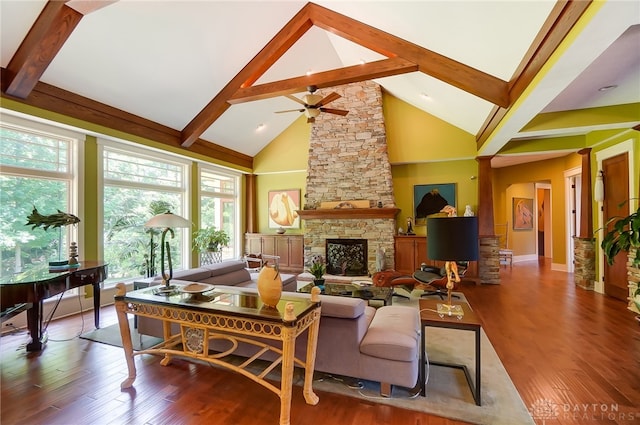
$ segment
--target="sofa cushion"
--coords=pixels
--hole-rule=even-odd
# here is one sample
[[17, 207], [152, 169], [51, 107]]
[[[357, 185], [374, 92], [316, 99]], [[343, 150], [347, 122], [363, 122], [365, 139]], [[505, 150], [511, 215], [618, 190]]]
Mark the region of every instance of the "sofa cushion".
[[201, 268], [190, 269], [175, 271], [173, 274], [173, 279], [191, 281], [195, 282], [198, 281], [202, 281], [207, 278], [211, 276], [211, 270], [204, 267], [199, 267]]
[[360, 351], [370, 356], [387, 359], [412, 362], [417, 358], [419, 346], [420, 324], [418, 311], [415, 307], [401, 306], [383, 306], [378, 309], [360, 346]]
[[251, 283], [251, 277], [249, 272], [244, 268], [239, 269], [230, 271], [224, 274], [213, 275], [205, 279], [199, 281], [201, 282], [216, 285], [236, 285], [240, 283], [247, 282]]
[[[210, 270], [210, 276], [216, 276], [228, 273], [239, 270], [245, 269], [246, 265], [245, 261], [233, 260], [225, 261], [208, 265], [201, 267]], [[249, 278], [245, 280], [251, 280]]]
[[322, 305], [321, 315], [331, 317], [352, 319], [357, 318], [363, 314], [367, 305], [367, 302], [358, 298], [342, 297], [337, 296], [321, 295], [320, 297]]

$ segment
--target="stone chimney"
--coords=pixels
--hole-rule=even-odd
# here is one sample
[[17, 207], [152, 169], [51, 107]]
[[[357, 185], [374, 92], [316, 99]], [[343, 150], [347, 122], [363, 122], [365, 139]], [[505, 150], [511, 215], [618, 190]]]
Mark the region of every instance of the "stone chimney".
[[[370, 81], [365, 81], [322, 90], [316, 92], [324, 96], [334, 91], [343, 97], [328, 104], [328, 108], [349, 110], [348, 115], [342, 116], [322, 112], [312, 125], [306, 189], [305, 209], [312, 209], [320, 207], [321, 202], [365, 200], [369, 202], [369, 207], [377, 208], [379, 204], [386, 208], [395, 208], [391, 169], [387, 153], [386, 134], [382, 109], [382, 93], [379, 85]], [[395, 215], [390, 217], [326, 218], [305, 219], [305, 257], [307, 261], [313, 253], [325, 256], [325, 240], [340, 238], [368, 240], [368, 273], [376, 272], [376, 254], [380, 248], [384, 250], [387, 268], [393, 268], [395, 221]]]

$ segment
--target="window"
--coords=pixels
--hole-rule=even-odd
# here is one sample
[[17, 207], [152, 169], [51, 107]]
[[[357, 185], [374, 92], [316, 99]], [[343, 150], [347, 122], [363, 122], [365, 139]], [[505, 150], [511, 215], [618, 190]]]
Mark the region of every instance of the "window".
[[9, 280], [15, 273], [24, 273], [36, 267], [48, 267], [49, 261], [67, 260], [69, 256], [69, 241], [77, 241], [78, 234], [76, 225], [50, 227], [45, 230], [43, 226], [27, 226], [27, 217], [36, 209], [39, 214], [46, 215], [56, 214], [59, 210], [65, 213], [77, 215], [76, 200], [77, 185], [76, 172], [78, 136], [64, 130], [51, 128], [42, 124], [5, 116], [0, 126], [1, 149], [0, 154], [0, 234], [0, 281]]
[[[150, 150], [134, 148], [126, 145], [105, 144], [102, 148], [103, 204], [103, 258], [109, 265], [109, 276], [108, 285], [127, 279], [158, 275], [161, 269], [160, 258], [160, 229], [145, 228], [144, 224], [153, 216], [169, 210], [173, 213], [188, 218], [187, 201], [188, 162]], [[170, 246], [173, 269], [188, 268], [189, 254], [187, 229], [173, 229], [175, 237], [167, 236]]]
[[200, 228], [213, 227], [224, 230], [230, 237], [229, 247], [222, 248], [222, 260], [235, 258], [239, 257], [239, 232], [238, 199], [239, 175], [218, 168], [201, 165], [199, 171]]

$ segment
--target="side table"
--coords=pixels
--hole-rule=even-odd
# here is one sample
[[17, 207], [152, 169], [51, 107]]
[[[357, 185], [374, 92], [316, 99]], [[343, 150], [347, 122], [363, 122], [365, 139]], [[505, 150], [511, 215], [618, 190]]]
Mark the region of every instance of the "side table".
[[451, 367], [463, 370], [475, 401], [476, 405], [481, 406], [481, 355], [480, 344], [482, 324], [477, 316], [466, 302], [454, 302], [453, 305], [459, 305], [462, 309], [464, 316], [459, 316], [454, 313], [450, 316], [446, 314], [440, 315], [437, 311], [437, 305], [444, 302], [439, 300], [420, 299], [419, 302], [421, 326], [422, 331], [420, 369], [419, 373], [421, 389], [421, 395], [426, 396], [425, 374], [426, 350], [425, 336], [426, 327], [435, 327], [473, 331], [475, 335], [475, 383], [466, 365], [455, 364], [436, 362], [431, 361], [431, 364], [440, 366]]

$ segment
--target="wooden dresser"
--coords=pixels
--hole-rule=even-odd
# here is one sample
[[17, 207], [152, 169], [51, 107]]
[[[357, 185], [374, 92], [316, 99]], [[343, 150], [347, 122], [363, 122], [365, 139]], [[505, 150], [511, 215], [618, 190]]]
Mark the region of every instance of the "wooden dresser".
[[244, 254], [259, 254], [276, 255], [280, 257], [279, 263], [281, 271], [292, 273], [302, 273], [304, 269], [304, 244], [303, 235], [287, 235], [252, 233], [246, 233], [245, 237]]

